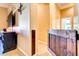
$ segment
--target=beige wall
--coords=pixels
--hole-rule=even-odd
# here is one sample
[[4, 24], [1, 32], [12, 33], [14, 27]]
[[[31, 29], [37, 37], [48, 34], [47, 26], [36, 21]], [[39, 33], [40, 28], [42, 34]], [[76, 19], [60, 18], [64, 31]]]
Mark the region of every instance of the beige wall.
[[67, 17], [71, 17], [74, 16], [74, 8], [72, 7], [70, 8], [66, 8], [68, 9], [61, 10], [61, 18]]
[[55, 3], [50, 3], [50, 28], [53, 29], [60, 29], [60, 9], [57, 7]]
[[50, 20], [49, 15], [50, 17], [49, 10], [49, 4], [31, 4], [31, 29], [33, 29], [37, 30], [37, 33], [36, 33], [38, 37], [37, 39], [44, 42], [47, 42], [47, 32], [49, 28], [50, 24], [49, 26], [50, 22], [49, 24]]
[[5, 8], [0, 8], [0, 30], [4, 28], [7, 28], [7, 22], [8, 10]]
[[36, 29], [37, 25], [37, 4], [33, 3], [31, 3], [30, 6], [30, 15], [31, 25], [31, 29]]
[[49, 4], [38, 4], [37, 7], [37, 30], [38, 34], [37, 32], [38, 38], [38, 40], [42, 41], [47, 43], [48, 41], [47, 42], [48, 38], [48, 32], [50, 25], [50, 15], [49, 11], [50, 13], [49, 8]]

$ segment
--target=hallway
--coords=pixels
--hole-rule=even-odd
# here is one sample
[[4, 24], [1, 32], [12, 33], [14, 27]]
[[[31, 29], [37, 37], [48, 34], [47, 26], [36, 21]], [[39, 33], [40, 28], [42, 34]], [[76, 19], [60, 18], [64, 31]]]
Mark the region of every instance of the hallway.
[[[47, 45], [40, 41], [38, 43], [38, 52], [33, 56], [51, 56], [53, 55], [48, 51], [48, 49]], [[56, 55], [54, 54], [53, 54], [54, 57]]]

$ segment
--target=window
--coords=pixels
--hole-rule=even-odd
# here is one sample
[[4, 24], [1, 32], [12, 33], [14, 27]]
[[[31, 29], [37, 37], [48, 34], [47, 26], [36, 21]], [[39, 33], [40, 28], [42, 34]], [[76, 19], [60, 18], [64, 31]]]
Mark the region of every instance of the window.
[[70, 22], [71, 18], [63, 18], [62, 21], [62, 26], [61, 24], [62, 28], [63, 29], [70, 30], [71, 28], [71, 20]]

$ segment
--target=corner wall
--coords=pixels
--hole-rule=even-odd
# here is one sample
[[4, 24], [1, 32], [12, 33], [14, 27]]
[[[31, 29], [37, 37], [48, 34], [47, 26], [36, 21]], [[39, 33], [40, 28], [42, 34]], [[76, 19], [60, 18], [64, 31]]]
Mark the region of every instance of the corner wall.
[[[74, 6], [72, 7], [61, 10], [61, 22], [62, 24], [63, 18], [70, 18], [71, 29], [73, 30], [74, 28], [74, 14], [75, 16], [74, 10], [75, 12]], [[63, 28], [63, 25], [61, 24], [61, 28]]]
[[31, 55], [31, 37], [30, 24], [30, 5], [31, 4], [28, 3], [24, 4], [26, 8], [21, 12], [23, 13], [18, 15], [19, 19], [18, 21], [20, 22], [18, 23], [20, 30], [21, 28], [21, 33], [18, 34], [18, 48], [26, 55]]
[[57, 7], [55, 3], [50, 3], [50, 29], [60, 29], [60, 9]]

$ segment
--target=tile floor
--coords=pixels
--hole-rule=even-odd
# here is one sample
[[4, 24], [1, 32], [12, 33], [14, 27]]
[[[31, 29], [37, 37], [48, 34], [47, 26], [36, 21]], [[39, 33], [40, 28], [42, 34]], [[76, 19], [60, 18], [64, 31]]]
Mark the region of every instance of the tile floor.
[[[38, 47], [38, 52], [34, 55], [32, 56], [52, 56], [48, 50], [47, 46], [39, 42]], [[6, 53], [2, 56], [25, 56], [17, 49], [14, 50]]]
[[39, 42], [38, 45], [38, 52], [33, 56], [52, 56], [48, 50], [48, 49], [47, 45], [46, 45], [41, 42]]
[[13, 50], [9, 52], [3, 54], [3, 56], [24, 56], [24, 54], [17, 49]]

